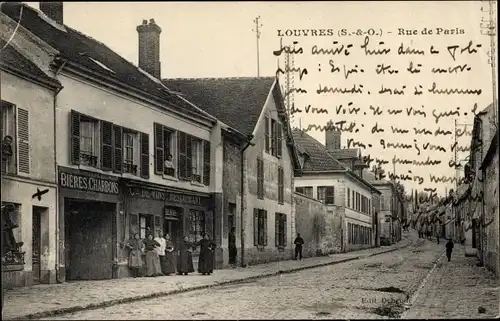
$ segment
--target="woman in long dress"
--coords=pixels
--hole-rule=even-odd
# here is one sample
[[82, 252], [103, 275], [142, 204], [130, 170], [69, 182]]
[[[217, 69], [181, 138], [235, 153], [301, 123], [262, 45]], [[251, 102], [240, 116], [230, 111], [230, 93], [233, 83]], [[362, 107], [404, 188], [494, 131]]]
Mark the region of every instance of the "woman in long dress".
[[174, 252], [174, 245], [169, 234], [165, 234], [166, 245], [165, 254], [165, 265], [162, 265], [162, 270], [163, 274], [168, 275], [176, 272], [176, 256]]
[[159, 276], [163, 276], [161, 270], [159, 258], [158, 253], [155, 249], [156, 247], [160, 247], [160, 245], [157, 241], [153, 240], [152, 234], [148, 234], [147, 238], [144, 241], [145, 246], [146, 250], [146, 265], [147, 269], [146, 276], [151, 277]]
[[163, 274], [165, 274], [163, 271], [166, 263], [165, 261], [166, 257], [165, 256], [166, 244], [166, 240], [163, 236], [163, 234], [159, 229], [157, 232], [157, 237], [154, 238], [154, 241], [159, 242], [157, 243], [161, 245], [160, 246], [155, 248], [155, 250], [158, 254], [160, 263], [160, 267]]
[[205, 233], [203, 237], [199, 242], [195, 243], [195, 246], [200, 246], [200, 254], [198, 264], [198, 272], [204, 275], [209, 275], [213, 273], [214, 255], [214, 250], [216, 246], [214, 242], [209, 239], [209, 234]]
[[183, 241], [180, 242], [179, 247], [178, 255], [177, 270], [177, 274], [182, 275], [188, 275], [188, 273], [194, 272], [194, 269], [192, 257], [192, 252], [193, 244], [189, 240], [188, 236], [185, 236]]
[[133, 277], [135, 278], [139, 275], [139, 271], [143, 265], [142, 255], [144, 252], [144, 244], [140, 238], [139, 234], [135, 233], [133, 237], [125, 246], [130, 250], [129, 255], [128, 265], [132, 272]]

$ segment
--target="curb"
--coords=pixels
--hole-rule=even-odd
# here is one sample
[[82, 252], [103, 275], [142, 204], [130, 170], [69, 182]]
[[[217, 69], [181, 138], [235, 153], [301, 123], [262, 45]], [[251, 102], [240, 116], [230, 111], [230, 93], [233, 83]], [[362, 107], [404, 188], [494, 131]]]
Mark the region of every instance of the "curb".
[[2, 318], [5, 320], [17, 320], [36, 319], [53, 316], [103, 308], [125, 303], [135, 302], [137, 301], [167, 296], [216, 287], [241, 283], [245, 283], [250, 281], [277, 276], [283, 274], [288, 274], [310, 269], [343, 263], [388, 253], [405, 248], [411, 245], [412, 241], [406, 245], [367, 255], [361, 255], [344, 259], [290, 269], [248, 277], [213, 283], [208, 285], [196, 285], [189, 287], [137, 296], [111, 300], [97, 303], [93, 303], [83, 306], [75, 306], [64, 308], [49, 310], [36, 313], [19, 316], [12, 318]]

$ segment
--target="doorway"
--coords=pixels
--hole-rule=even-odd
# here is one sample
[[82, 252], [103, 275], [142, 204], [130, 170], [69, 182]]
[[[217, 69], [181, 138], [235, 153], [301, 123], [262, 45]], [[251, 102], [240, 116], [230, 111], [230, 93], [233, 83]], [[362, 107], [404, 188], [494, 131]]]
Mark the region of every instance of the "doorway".
[[178, 219], [166, 218], [164, 224], [164, 233], [171, 235], [171, 239], [175, 247], [181, 240], [182, 234], [180, 222]]
[[42, 250], [41, 231], [41, 226], [42, 216], [47, 209], [42, 207], [33, 206], [32, 211], [32, 262], [33, 284], [41, 284], [41, 254]]

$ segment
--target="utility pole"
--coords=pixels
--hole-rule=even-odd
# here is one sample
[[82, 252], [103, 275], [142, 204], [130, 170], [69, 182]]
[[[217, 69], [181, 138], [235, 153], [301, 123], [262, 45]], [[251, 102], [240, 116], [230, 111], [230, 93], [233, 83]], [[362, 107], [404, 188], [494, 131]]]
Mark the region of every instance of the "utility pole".
[[257, 77], [260, 77], [260, 55], [259, 42], [261, 33], [260, 32], [260, 27], [264, 26], [260, 23], [260, 20], [261, 18], [259, 14], [253, 21], [255, 24], [255, 29], [252, 29], [256, 34], [257, 55]]

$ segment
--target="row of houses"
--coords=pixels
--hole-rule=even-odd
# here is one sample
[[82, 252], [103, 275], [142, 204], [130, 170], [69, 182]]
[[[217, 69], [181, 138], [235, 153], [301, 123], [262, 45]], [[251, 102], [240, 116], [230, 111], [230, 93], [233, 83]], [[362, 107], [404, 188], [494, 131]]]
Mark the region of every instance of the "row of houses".
[[496, 102], [491, 104], [483, 110], [475, 115], [470, 146], [470, 153], [466, 158], [467, 163], [463, 169], [463, 178], [459, 183], [455, 191], [450, 191], [449, 195], [436, 204], [428, 207], [421, 216], [422, 221], [434, 223], [441, 237], [450, 238], [456, 242], [465, 245], [466, 255], [476, 255], [480, 264], [485, 266], [499, 277], [500, 269], [500, 229], [498, 187], [499, 178], [498, 165], [498, 128], [496, 106]]
[[40, 10], [18, 3], [2, 3], [0, 15], [2, 142], [2, 226], [11, 225], [18, 244], [16, 249], [2, 259], [2, 276], [5, 287], [79, 280], [120, 278], [128, 276], [126, 242], [133, 233], [145, 234], [161, 230], [178, 240], [185, 236], [198, 241], [203, 233], [209, 233], [218, 246], [215, 254], [216, 268], [228, 266], [228, 234], [235, 227], [240, 265], [244, 265], [291, 258], [295, 233], [302, 232], [314, 255], [378, 245], [381, 237], [399, 241], [401, 217], [391, 182], [375, 180], [360, 162], [362, 156], [339, 148], [340, 134], [332, 131], [337, 147], [330, 151], [324, 145], [319, 156], [320, 145], [308, 146], [307, 134], [290, 128], [278, 78], [161, 79], [159, 46], [161, 30], [154, 20], [144, 21], [137, 28], [139, 42], [137, 67], [101, 43], [64, 24], [62, 2], [40, 2]]

